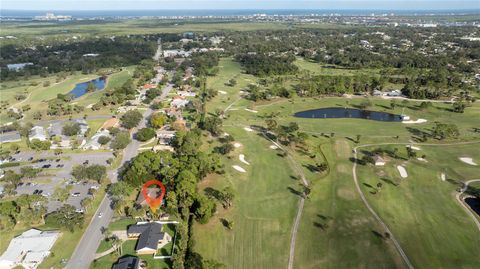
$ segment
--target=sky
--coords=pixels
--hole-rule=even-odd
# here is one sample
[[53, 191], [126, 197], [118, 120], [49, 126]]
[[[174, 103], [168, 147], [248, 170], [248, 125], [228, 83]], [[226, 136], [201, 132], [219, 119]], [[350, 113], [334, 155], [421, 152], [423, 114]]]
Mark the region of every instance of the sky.
[[19, 10], [148, 10], [181, 9], [189, 10], [196, 9], [344, 9], [383, 10], [413, 10], [480, 9], [480, 0], [369, 0], [264, 0], [244, 0], [240, 1], [236, 0], [0, 0], [0, 8], [4, 10], [12, 9]]

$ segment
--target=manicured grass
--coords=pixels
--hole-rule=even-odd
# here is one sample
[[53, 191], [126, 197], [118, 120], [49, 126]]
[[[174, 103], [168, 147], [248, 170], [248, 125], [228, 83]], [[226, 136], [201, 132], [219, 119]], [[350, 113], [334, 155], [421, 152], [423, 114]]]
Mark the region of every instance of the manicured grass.
[[108, 228], [109, 228], [110, 231], [123, 230], [125, 230], [129, 225], [134, 224], [137, 222], [135, 219], [129, 218], [125, 218], [127, 219], [121, 219], [110, 223]]
[[[480, 159], [480, 153], [477, 145], [429, 146], [420, 146], [422, 150], [418, 152], [420, 156], [425, 154], [428, 163], [416, 160], [395, 159], [389, 158], [385, 167], [359, 166], [358, 171], [359, 179], [363, 191], [375, 209], [391, 229], [401, 244], [413, 265], [418, 268], [473, 268], [480, 263], [480, 255], [478, 231], [471, 217], [467, 215], [456, 200], [454, 196], [459, 186], [457, 182], [475, 178], [480, 174], [480, 168], [463, 163], [457, 157], [464, 156]], [[396, 165], [403, 165], [408, 173], [408, 178], [401, 179]], [[378, 181], [383, 183], [381, 190], [374, 194]], [[445, 173], [447, 177], [446, 182], [441, 180], [440, 173]], [[405, 156], [403, 147], [398, 146], [400, 152]]]
[[[294, 264], [296, 268], [404, 268], [405, 265], [390, 240], [382, 236], [384, 232], [362, 202], [355, 188], [352, 176], [352, 150], [356, 134], [361, 135], [360, 144], [394, 142], [407, 142], [420, 131], [429, 132], [435, 121], [457, 124], [462, 137], [448, 142], [479, 139], [472, 129], [478, 125], [480, 106], [476, 103], [462, 114], [449, 111], [451, 104], [435, 103], [430, 109], [420, 110], [418, 106], [420, 102], [410, 101], [404, 105], [398, 100], [395, 109], [390, 109], [390, 100], [371, 98], [373, 105], [367, 109], [398, 114], [404, 113], [414, 119], [428, 119], [427, 123], [409, 125], [397, 122], [382, 122], [360, 119], [304, 119], [292, 117], [295, 112], [324, 107], [356, 107], [366, 98], [304, 98], [296, 97], [292, 100], [276, 99], [254, 103], [239, 97], [239, 91], [258, 79], [242, 73], [240, 66], [229, 59], [222, 59], [218, 76], [208, 78], [208, 87], [227, 92], [216, 97], [207, 104], [207, 111], [223, 110], [231, 105], [224, 123], [224, 130], [244, 145], [224, 160], [227, 174], [211, 176], [199, 184], [201, 188], [212, 187], [218, 189], [231, 185], [237, 192], [233, 208], [227, 210], [219, 209], [217, 216], [205, 225], [194, 224], [196, 249], [205, 258], [214, 259], [226, 264], [228, 268], [285, 268], [288, 255], [290, 232], [294, 214], [290, 213], [290, 220], [285, 215], [287, 210], [280, 211], [268, 203], [257, 201], [267, 195], [283, 196], [282, 190], [277, 188], [277, 183], [298, 190], [298, 182], [292, 178], [298, 176], [292, 170], [282, 172], [294, 176], [288, 180], [276, 175], [277, 171], [291, 165], [288, 161], [269, 155], [268, 142], [254, 133], [246, 132], [242, 127], [254, 125], [265, 126], [264, 114], [278, 113], [276, 119], [279, 124], [286, 124], [293, 121], [298, 123], [301, 130], [310, 134], [308, 141], [310, 153], [316, 152], [315, 161], [300, 151], [292, 151], [295, 160], [305, 167], [320, 161], [319, 145], [330, 167], [329, 173], [317, 174], [304, 168], [305, 175], [312, 184], [310, 199], [306, 201], [297, 237]], [[474, 226], [456, 202], [451, 192], [458, 186], [446, 183], [439, 189], [427, 189], [428, 184], [416, 186], [412, 179], [411, 191], [387, 195], [385, 183], [381, 194], [368, 199], [386, 197], [374, 205], [386, 219], [396, 237], [409, 256], [413, 252], [411, 259], [417, 268], [451, 268], [455, 261], [467, 268], [477, 261], [464, 252], [479, 241], [464, 242], [465, 238], [473, 236]], [[478, 167], [469, 166], [448, 155], [451, 150], [475, 157], [473, 146], [463, 146], [460, 151], [454, 146], [426, 152], [427, 158], [433, 164], [455, 178], [472, 177], [478, 173]], [[461, 223], [463, 227], [452, 232], [457, 238], [452, 247], [434, 251], [437, 240], [444, 240], [443, 244], [449, 244], [448, 231]], [[282, 239], [272, 237], [273, 224], [267, 225], [267, 221], [286, 218], [278, 231], [282, 231]], [[437, 220], [431, 221], [427, 209], [435, 205], [440, 212], [444, 203], [448, 207]], [[453, 214], [464, 214], [460, 219], [436, 229], [437, 222]], [[234, 220], [235, 225], [232, 231], [226, 230], [217, 219], [221, 218]], [[246, 175], [239, 173], [230, 168], [234, 163], [247, 169]], [[241, 152], [252, 165], [246, 166], [237, 160]], [[420, 169], [411, 175], [419, 174], [426, 183], [432, 180]], [[238, 83], [234, 88], [223, 85], [231, 78], [236, 78]], [[252, 214], [265, 222], [264, 227], [252, 223]], [[423, 212], [422, 217], [408, 218], [413, 209]], [[298, 199], [294, 197], [289, 208], [295, 213]], [[386, 173], [399, 176], [395, 168], [386, 168]], [[377, 181], [370, 173], [367, 178], [374, 181], [371, 185], [376, 187]], [[408, 202], [410, 199], [420, 201], [422, 205]], [[314, 63], [299, 63], [303, 68]], [[244, 108], [254, 109], [259, 113], [252, 113]], [[338, 70], [334, 72], [355, 72], [351, 70]], [[430, 138], [429, 143], [442, 143]], [[433, 262], [428, 260], [436, 260], [438, 254], [444, 257]], [[402, 212], [400, 218], [395, 215], [396, 211]], [[377, 70], [367, 70], [368, 73], [375, 74]], [[413, 245], [424, 239], [424, 244]], [[430, 164], [418, 163], [425, 168]], [[328, 71], [320, 69], [321, 74]]]
[[111, 241], [108, 241], [104, 239], [104, 240], [101, 241], [99, 246], [96, 252], [97, 253], [101, 253], [108, 250], [112, 248], [112, 244]]

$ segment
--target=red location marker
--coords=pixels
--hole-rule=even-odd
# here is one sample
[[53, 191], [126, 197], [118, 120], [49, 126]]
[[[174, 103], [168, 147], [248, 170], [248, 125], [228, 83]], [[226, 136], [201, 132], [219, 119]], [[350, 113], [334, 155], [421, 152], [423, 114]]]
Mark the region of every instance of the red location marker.
[[[144, 184], [142, 188], [142, 193], [146, 202], [149, 206], [152, 211], [153, 212], [157, 212], [156, 211], [160, 206], [162, 202], [164, 196], [166, 192], [166, 189], [162, 182], [158, 180], [150, 180]], [[148, 187], [152, 185], [157, 185], [161, 188], [161, 193], [159, 197], [150, 197], [148, 194]]]

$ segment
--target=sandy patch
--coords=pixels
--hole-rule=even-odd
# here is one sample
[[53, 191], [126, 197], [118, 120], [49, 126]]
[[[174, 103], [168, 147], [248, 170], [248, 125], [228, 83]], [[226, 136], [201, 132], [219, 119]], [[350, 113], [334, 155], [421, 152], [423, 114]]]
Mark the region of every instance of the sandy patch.
[[421, 148], [415, 146], [409, 145], [407, 145], [407, 148], [410, 148], [414, 150], [421, 150]]
[[399, 172], [401, 177], [403, 178], [407, 178], [408, 176], [408, 174], [405, 168], [406, 167], [401, 166], [397, 166], [397, 168]]
[[418, 119], [414, 121], [412, 120], [402, 121], [402, 123], [407, 124], [415, 124], [424, 123], [428, 121], [425, 119]]
[[239, 109], [237, 108], [232, 108], [228, 110], [232, 111], [237, 111]]
[[93, 103], [88, 105], [85, 107], [89, 109], [92, 108], [95, 103]]
[[468, 164], [470, 165], [477, 166], [478, 164], [474, 162], [472, 158], [468, 157], [460, 157], [459, 159], [463, 162]]
[[269, 147], [270, 149], [274, 149], [274, 150], [279, 148], [275, 145], [270, 145]]
[[223, 136], [225, 137], [229, 136], [229, 134], [225, 132], [224, 132]]
[[235, 148], [238, 148], [242, 146], [240, 143], [237, 142], [233, 144]]
[[244, 110], [254, 113], [258, 113], [258, 111], [246, 108]]
[[244, 173], [247, 171], [245, 169], [237, 165], [233, 165], [232, 167], [236, 170], [242, 173]]
[[244, 154], [240, 154], [239, 157], [240, 161], [248, 165], [250, 165], [250, 163], [245, 160], [245, 155]]
[[253, 132], [254, 130], [248, 127], [244, 127], [244, 130], [248, 132]]
[[417, 158], [417, 160], [427, 163], [429, 162], [425, 159], [423, 158], [422, 158]]
[[444, 181], [446, 180], [446, 176], [445, 173], [441, 173], [441, 180]]
[[221, 94], [225, 95], [226, 94], [228, 93], [226, 92], [221, 90], [217, 91]]

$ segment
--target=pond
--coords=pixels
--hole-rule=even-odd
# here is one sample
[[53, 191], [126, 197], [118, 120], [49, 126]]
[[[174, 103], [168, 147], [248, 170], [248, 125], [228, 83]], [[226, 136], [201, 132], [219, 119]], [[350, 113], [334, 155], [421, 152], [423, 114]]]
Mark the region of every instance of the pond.
[[480, 216], [480, 198], [469, 197], [464, 199], [465, 202], [476, 214]]
[[75, 97], [73, 98], [78, 98], [82, 96], [87, 93], [87, 89], [89, 84], [92, 83], [96, 86], [96, 90], [103, 90], [105, 87], [106, 81], [106, 77], [99, 77], [99, 78], [89, 81], [76, 84], [74, 88], [68, 93], [71, 94]]
[[384, 112], [380, 112], [349, 108], [329, 107], [331, 108], [324, 108], [309, 110], [298, 112], [294, 114], [295, 117], [304, 118], [317, 118], [322, 119], [327, 118], [355, 118], [375, 120], [379, 121], [400, 122], [402, 121], [402, 117], [403, 116]]

